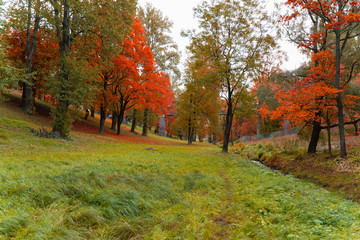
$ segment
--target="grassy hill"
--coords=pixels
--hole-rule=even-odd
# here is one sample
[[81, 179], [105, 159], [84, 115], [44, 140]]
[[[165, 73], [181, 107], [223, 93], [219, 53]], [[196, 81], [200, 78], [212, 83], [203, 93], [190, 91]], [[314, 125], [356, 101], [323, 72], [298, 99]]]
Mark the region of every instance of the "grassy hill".
[[310, 183], [280, 174], [231, 154], [221, 154], [219, 148], [204, 144], [189, 146], [182, 142], [156, 136], [142, 137], [128, 133], [126, 127], [122, 130], [123, 136], [114, 136], [110, 130], [103, 136], [98, 135], [94, 120], [76, 122], [71, 141], [38, 137], [32, 132], [44, 126], [50, 129], [49, 118], [45, 113], [39, 116], [24, 116], [16, 103], [7, 102], [0, 105], [0, 238], [5, 239], [220, 239], [360, 239], [360, 209], [358, 204], [344, 199], [339, 195], [320, 188]]

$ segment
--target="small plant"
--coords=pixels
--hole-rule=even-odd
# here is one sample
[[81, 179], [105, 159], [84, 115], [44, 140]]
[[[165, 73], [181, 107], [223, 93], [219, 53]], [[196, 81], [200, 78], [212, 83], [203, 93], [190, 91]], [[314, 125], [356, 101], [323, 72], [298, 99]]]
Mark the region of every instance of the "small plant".
[[282, 160], [278, 152], [274, 151], [275, 152], [270, 152], [266, 154], [265, 154], [261, 157], [260, 162], [261, 162], [268, 166], [272, 168], [279, 169], [279, 165], [280, 165]]
[[[49, 131], [45, 128], [40, 128], [39, 130], [31, 129], [32, 133], [36, 136], [44, 138], [61, 138], [61, 137], [55, 134], [51, 131]], [[64, 138], [67, 140], [71, 140], [71, 138]], [[63, 137], [62, 139], [64, 139]]]
[[55, 136], [52, 132], [47, 130], [48, 129], [42, 128], [41, 128], [38, 130], [32, 129], [32, 133], [36, 136], [46, 138], [55, 138]]

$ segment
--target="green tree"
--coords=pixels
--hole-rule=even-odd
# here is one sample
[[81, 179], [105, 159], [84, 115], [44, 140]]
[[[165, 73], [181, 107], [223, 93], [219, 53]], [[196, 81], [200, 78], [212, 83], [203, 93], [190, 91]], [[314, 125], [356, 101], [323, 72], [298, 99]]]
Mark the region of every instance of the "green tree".
[[[111, 89], [117, 80], [114, 71], [114, 59], [120, 54], [123, 49], [123, 43], [125, 38], [129, 36], [134, 19], [134, 2], [126, 1], [120, 1], [118, 6], [113, 7], [111, 9], [104, 7], [99, 10], [101, 15], [107, 15], [107, 21], [98, 21], [97, 36], [95, 40], [97, 43], [93, 49], [89, 49], [92, 53], [89, 61], [93, 67], [99, 68], [99, 75], [94, 83], [96, 87], [92, 95], [98, 99], [92, 99], [90, 106], [97, 104], [99, 109], [100, 117], [99, 133], [103, 134], [104, 132], [106, 116], [111, 104], [112, 100], [110, 96]], [[112, 125], [111, 129], [115, 130], [117, 118], [115, 111], [112, 111]], [[123, 14], [119, 18], [119, 11]], [[112, 9], [112, 13], [108, 11]], [[131, 7], [128, 6], [132, 3]]]
[[24, 61], [25, 65], [24, 67], [27, 74], [27, 79], [22, 82], [22, 89], [23, 91], [21, 104], [25, 113], [28, 114], [33, 114], [34, 110], [34, 103], [33, 92], [35, 77], [34, 79], [33, 66], [33, 60], [36, 48], [37, 42], [37, 38], [44, 9], [43, 7], [46, 1], [38, 0], [33, 1], [31, 0], [19, 0], [9, 6], [7, 15], [16, 20], [7, 22], [7, 26], [21, 32], [26, 32], [26, 42], [25, 49], [26, 53]]
[[196, 139], [196, 134], [200, 137], [204, 137], [207, 130], [207, 135], [210, 137], [215, 134], [216, 127], [218, 126], [220, 109], [220, 99], [218, 91], [217, 84], [212, 80], [215, 76], [215, 70], [203, 64], [199, 64], [191, 60], [187, 62], [187, 66], [185, 72], [185, 88], [179, 95], [176, 104], [177, 113], [176, 116], [176, 122], [177, 130], [186, 135], [189, 144], [192, 144], [193, 139]]
[[243, 98], [243, 93], [247, 91], [249, 80], [257, 75], [262, 66], [262, 56], [269, 55], [276, 45], [273, 37], [269, 34], [266, 22], [270, 22], [268, 16], [262, 11], [257, 1], [249, 0], [214, 0], [209, 3], [205, 1], [195, 9], [195, 15], [200, 19], [200, 32], [196, 33], [195, 31], [187, 33], [191, 40], [191, 45], [189, 49], [195, 59], [199, 56], [203, 58], [202, 62], [211, 66], [216, 70], [216, 78], [221, 96], [226, 102], [226, 115], [225, 122], [224, 139], [222, 151], [227, 153], [234, 114]]
[[[52, 132], [57, 136], [66, 137], [68, 136], [70, 124], [70, 119], [67, 108], [71, 105], [80, 105], [89, 92], [85, 80], [86, 78], [98, 75], [98, 71], [89, 77], [86, 56], [93, 45], [98, 43], [92, 40], [97, 37], [98, 29], [108, 28], [115, 32], [116, 31], [123, 33], [122, 29], [124, 26], [123, 21], [133, 14], [135, 10], [136, 2], [131, 0], [121, 1], [117, 1], [105, 0], [100, 2], [94, 0], [90, 1], [72, 0], [49, 0], [49, 10], [48, 20], [53, 26], [56, 32], [59, 47], [60, 63], [60, 67], [57, 81], [54, 88], [58, 103], [56, 109], [53, 114], [54, 119]], [[108, 47], [114, 43], [109, 43]]]

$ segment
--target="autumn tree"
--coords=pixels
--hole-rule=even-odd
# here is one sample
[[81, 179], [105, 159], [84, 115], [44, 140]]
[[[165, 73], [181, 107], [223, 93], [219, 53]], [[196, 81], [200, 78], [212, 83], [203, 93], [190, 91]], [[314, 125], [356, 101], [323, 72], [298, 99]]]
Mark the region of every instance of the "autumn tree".
[[[347, 70], [352, 76], [352, 70], [357, 63], [357, 60], [352, 62], [350, 66], [342, 66], [343, 62], [342, 61], [343, 54], [348, 46], [348, 42], [359, 35], [360, 9], [360, 3], [356, 0], [338, 0], [334, 1], [322, 0], [313, 0], [309, 1], [301, 0], [288, 0], [285, 4], [294, 9], [294, 13], [286, 17], [289, 19], [295, 18], [300, 15], [301, 12], [308, 13], [312, 16], [315, 16], [321, 19], [324, 24], [325, 31], [321, 31], [312, 34], [312, 37], [321, 37], [325, 36], [328, 29], [335, 35], [334, 38], [333, 44], [335, 48], [334, 54], [335, 62], [335, 69], [333, 85], [339, 90], [341, 90], [347, 80], [342, 77], [342, 71]], [[340, 141], [341, 158], [347, 156], [346, 147], [344, 126], [343, 91], [338, 91], [336, 95], [337, 110]], [[310, 20], [314, 21], [314, 17]]]
[[154, 64], [153, 55], [150, 48], [146, 43], [145, 35], [145, 31], [138, 18], [137, 17], [133, 23], [131, 34], [124, 40], [123, 51], [113, 59], [113, 67], [114, 83], [111, 90], [114, 97], [113, 105], [113, 109], [116, 113], [118, 119], [117, 124], [117, 134], [120, 134], [120, 128], [125, 112], [136, 105], [144, 102], [145, 88], [146, 83], [151, 79], [154, 71]]
[[53, 0], [49, 2], [49, 9], [52, 14], [49, 14], [47, 19], [52, 25], [56, 33], [59, 48], [60, 64], [58, 79], [53, 88], [55, 90], [53, 94], [57, 97], [58, 101], [57, 107], [53, 114], [54, 119], [52, 131], [54, 135], [64, 137], [68, 136], [70, 120], [67, 108], [71, 105], [79, 105], [89, 92], [84, 81], [87, 78], [96, 76], [99, 73], [89, 74], [90, 67], [87, 67], [86, 56], [89, 52], [89, 45], [97, 43], [88, 39], [94, 38], [98, 32], [96, 28], [108, 28], [112, 31], [118, 31], [122, 34], [123, 21], [134, 13], [136, 2], [131, 0], [127, 1], [115, 1], [106, 0], [101, 2], [93, 1], [87, 1]]
[[269, 19], [266, 14], [262, 12], [260, 7], [257, 1], [247, 0], [238, 1], [236, 0], [215, 0], [217, 1], [205, 2], [195, 9], [195, 15], [200, 19], [200, 32], [196, 33], [195, 31], [187, 33], [191, 40], [191, 46], [188, 48], [195, 58], [200, 55], [206, 57], [205, 63], [216, 69], [216, 78], [221, 96], [225, 99], [227, 107], [224, 133], [223, 152], [227, 152], [233, 118], [242, 99], [244, 91], [247, 91], [249, 80], [257, 74], [262, 65], [262, 56], [270, 54], [272, 50], [276, 45], [274, 40], [269, 33], [265, 23]]
[[[331, 149], [330, 128], [337, 126], [335, 117], [337, 113], [336, 102], [336, 96], [339, 90], [332, 85], [335, 74], [335, 57], [330, 49], [326, 51], [321, 51], [316, 54], [313, 54], [310, 69], [307, 70], [303, 77], [299, 76], [290, 76], [294, 81], [293, 86], [287, 89], [280, 86], [275, 87], [277, 90], [276, 96], [280, 105], [272, 114], [272, 118], [283, 118], [285, 115], [295, 126], [312, 125], [311, 141], [309, 142], [308, 153], [315, 153], [321, 130], [327, 128], [328, 136], [328, 140], [329, 152], [331, 156]], [[343, 98], [345, 105], [345, 109], [352, 109], [356, 104], [357, 97], [353, 95], [346, 93]]]
[[187, 65], [185, 83], [185, 90], [180, 93], [178, 97], [177, 104], [176, 124], [179, 130], [186, 134], [189, 146], [196, 138], [196, 134], [203, 132], [207, 129], [211, 130], [207, 133], [210, 138], [213, 134], [219, 118], [219, 109], [220, 111], [219, 100], [220, 102], [217, 86], [212, 80], [215, 76], [214, 70], [204, 65], [197, 65], [197, 63], [189, 61]]
[[[175, 81], [180, 78], [180, 71], [178, 65], [180, 60], [180, 56], [178, 51], [178, 47], [170, 35], [173, 24], [160, 10], [155, 8], [149, 2], [143, 7], [139, 7], [138, 11], [138, 15], [141, 22], [146, 32], [146, 39], [147, 43], [150, 47], [153, 53], [155, 62], [155, 71], [159, 72], [163, 72], [167, 74], [172, 81], [172, 86], [176, 86]], [[150, 110], [147, 105], [151, 102], [151, 98], [145, 102], [145, 107], [143, 119], [143, 130], [142, 135], [145, 136], [147, 135], [147, 116]], [[134, 118], [134, 122], [136, 121]]]
[[[34, 108], [35, 97], [48, 93], [47, 81], [51, 78], [51, 75], [56, 67], [56, 62], [58, 58], [58, 51], [56, 43], [54, 41], [53, 35], [51, 30], [44, 28], [40, 28], [39, 31], [36, 42], [36, 47], [37, 51], [33, 53], [31, 69], [33, 73], [30, 73], [26, 67], [27, 61], [27, 50], [26, 48], [27, 44], [26, 31], [20, 31], [10, 27], [7, 34], [3, 35], [3, 39], [8, 48], [5, 49], [6, 57], [13, 66], [23, 70], [27, 74], [25, 82], [27, 82], [31, 79], [31, 84], [27, 87], [31, 87], [31, 91], [30, 107], [33, 112]], [[24, 85], [24, 81], [20, 81], [20, 85]], [[25, 86], [22, 86], [23, 90]], [[31, 75], [31, 78], [28, 76]], [[24, 91], [23, 92], [24, 97]]]
[[146, 108], [144, 109], [143, 127], [142, 135], [146, 137], [149, 124], [148, 126], [149, 118], [151, 113], [155, 113], [159, 115], [167, 114], [168, 111], [175, 100], [171, 82], [169, 76], [163, 72], [156, 72], [147, 77], [146, 81], [144, 83], [144, 91], [142, 95]]
[[[277, 75], [279, 71], [276, 68], [271, 70], [265, 71], [255, 79], [254, 78], [254, 83], [251, 89], [251, 91], [255, 98], [255, 102], [257, 111], [257, 132], [256, 130], [257, 139], [260, 139], [261, 134], [266, 134], [276, 130], [278, 130], [278, 126], [277, 122], [275, 123], [268, 118], [268, 114], [266, 113], [262, 115], [261, 111], [267, 109], [276, 109], [278, 103], [275, 97], [275, 93], [276, 93], [272, 87], [272, 78]], [[266, 124], [261, 124], [264, 122]]]
[[[7, 53], [8, 49], [7, 40], [4, 36], [7, 36], [8, 32], [8, 30], [5, 26], [5, 21], [2, 19], [0, 19], [0, 36], [1, 34], [0, 43], [0, 100], [2, 100], [1, 98], [1, 94], [6, 91], [10, 88], [16, 86], [17, 81], [19, 81], [19, 79], [25, 79], [26, 77], [26, 73], [20, 68], [18, 68], [12, 64], [11, 60], [8, 57]], [[3, 1], [0, 0], [0, 14], [2, 17], [5, 11]]]
[[[187, 137], [188, 143], [190, 145], [196, 137], [196, 133], [200, 136], [202, 131], [204, 136], [206, 129], [210, 124], [216, 121], [219, 117], [218, 113], [219, 113], [218, 108], [214, 108], [216, 104], [214, 93], [201, 87], [193, 82], [190, 82], [185, 85], [186, 89], [185, 91], [181, 92], [178, 98], [177, 105], [176, 125], [180, 131], [184, 132]], [[213, 132], [207, 132], [208, 136], [212, 136]], [[209, 101], [211, 96], [213, 97], [211, 101]]]
[[25, 64], [24, 68], [28, 76], [26, 80], [22, 82], [23, 93], [22, 98], [22, 104], [25, 114], [32, 114], [34, 110], [33, 95], [34, 84], [33, 67], [33, 60], [36, 48], [37, 42], [37, 37], [40, 26], [40, 22], [43, 17], [44, 11], [43, 7], [46, 1], [38, 0], [33, 1], [31, 0], [19, 0], [9, 6], [7, 14], [12, 19], [16, 19], [12, 21], [8, 21], [7, 25], [16, 31], [21, 32], [25, 32], [24, 41], [25, 43], [24, 47], [25, 55], [23, 61]]
[[[109, 8], [105, 6], [100, 9], [101, 15], [108, 15], [108, 21], [103, 21], [99, 20], [96, 28], [97, 34], [92, 38], [97, 44], [88, 50], [92, 52], [88, 60], [92, 67], [99, 69], [99, 74], [94, 84], [96, 86], [94, 94], [95, 98], [94, 103], [90, 104], [91, 106], [96, 105], [100, 113], [100, 120], [99, 133], [103, 134], [104, 132], [106, 116], [111, 107], [111, 105], [115, 98], [112, 94], [112, 87], [118, 80], [115, 72], [114, 71], [115, 58], [119, 56], [124, 49], [124, 40], [129, 36], [134, 19], [133, 14], [134, 14], [133, 9], [125, 10], [126, 4], [122, 10], [122, 19], [117, 16], [118, 9], [114, 8], [109, 9]], [[117, 118], [115, 111], [112, 111], [113, 118], [112, 125], [112, 129], [115, 130]], [[112, 22], [119, 25], [112, 25], [113, 27], [106, 25], [110, 22]], [[109, 13], [109, 10], [114, 11]]]
[[[360, 100], [356, 100], [356, 102], [355, 106], [351, 108], [347, 108], [345, 111], [345, 115], [348, 116], [349, 119], [352, 123], [354, 127], [354, 131], [356, 136], [360, 135], [359, 134], [358, 125], [358, 121], [360, 118]], [[350, 84], [349, 84], [347, 89], [345, 90], [345, 94], [347, 95], [351, 95], [355, 96], [360, 97], [360, 86], [359, 81], [355, 81]]]

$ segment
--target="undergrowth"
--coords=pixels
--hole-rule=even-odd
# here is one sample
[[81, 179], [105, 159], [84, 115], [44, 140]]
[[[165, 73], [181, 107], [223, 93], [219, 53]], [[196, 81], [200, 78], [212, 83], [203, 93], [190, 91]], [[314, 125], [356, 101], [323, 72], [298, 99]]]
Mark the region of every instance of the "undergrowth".
[[359, 154], [360, 150], [358, 145], [354, 145], [349, 148], [349, 156], [346, 158], [340, 158], [338, 149], [333, 151], [333, 156], [330, 157], [327, 151], [320, 152], [316, 154], [307, 154], [306, 149], [299, 144], [296, 139], [288, 141], [276, 142], [273, 144], [269, 142], [265, 143], [250, 144], [246, 145], [242, 143], [236, 144], [232, 149], [233, 152], [246, 159], [257, 161], [273, 169], [279, 170], [285, 174], [290, 174], [297, 178], [308, 180], [320, 186], [335, 192], [340, 192], [346, 199], [353, 200], [360, 202], [360, 192], [357, 190], [360, 185], [360, 158]]

